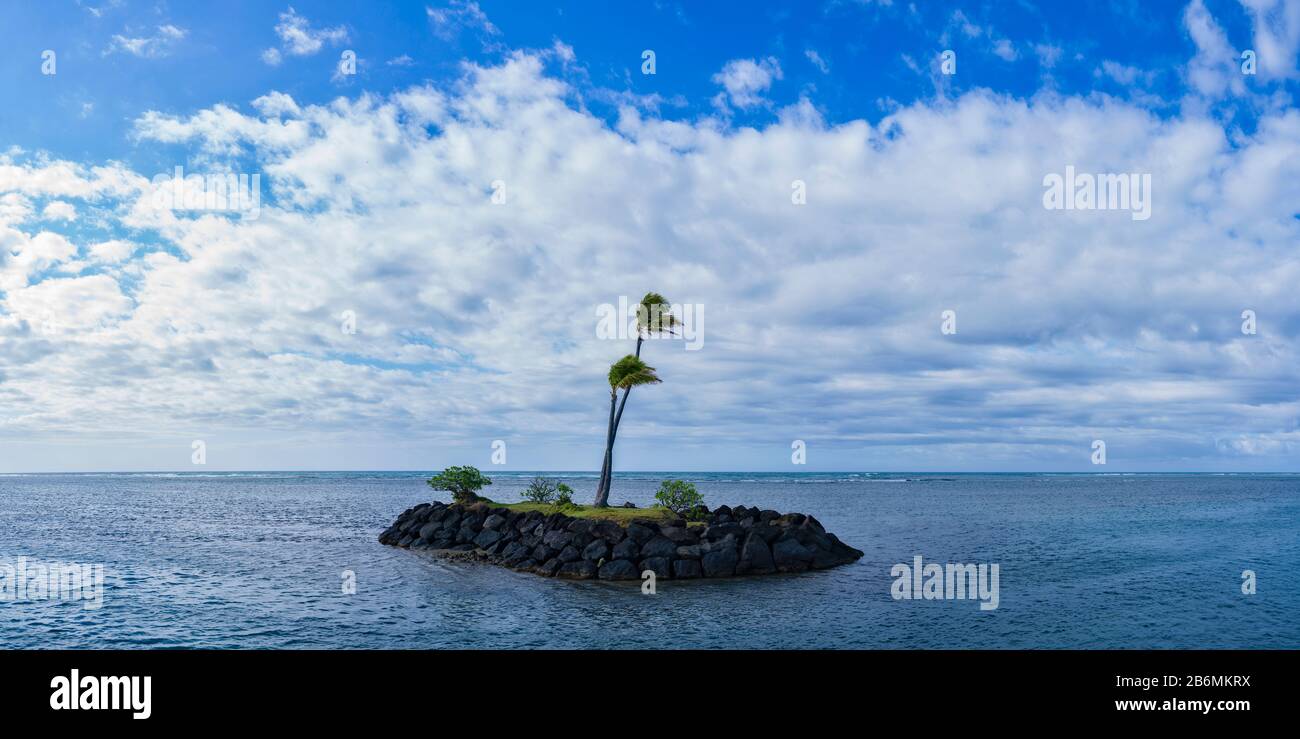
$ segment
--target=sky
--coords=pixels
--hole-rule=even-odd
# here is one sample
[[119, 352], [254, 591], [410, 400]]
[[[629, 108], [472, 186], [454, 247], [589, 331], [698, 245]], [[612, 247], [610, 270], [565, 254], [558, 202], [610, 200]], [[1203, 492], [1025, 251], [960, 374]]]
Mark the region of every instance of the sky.
[[[1029, 2], [677, 2], [185, 3], [84, 0], [6, 5], [0, 16], [0, 472], [145, 470], [430, 469], [465, 463], [489, 470], [585, 470], [599, 468], [609, 410], [608, 366], [636, 345], [602, 318], [651, 290], [672, 302], [687, 331], [646, 342], [642, 355], [664, 382], [632, 392], [619, 432], [615, 468], [633, 470], [880, 471], [1299, 471], [1300, 111], [1300, 0]], [[242, 201], [191, 199], [226, 174], [250, 188]], [[1111, 197], [1077, 200], [1082, 177], [1111, 181]]]

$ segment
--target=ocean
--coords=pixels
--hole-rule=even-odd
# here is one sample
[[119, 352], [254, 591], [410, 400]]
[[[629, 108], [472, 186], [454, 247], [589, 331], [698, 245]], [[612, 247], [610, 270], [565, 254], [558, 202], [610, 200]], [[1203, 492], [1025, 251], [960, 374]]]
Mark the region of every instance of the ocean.
[[[849, 566], [802, 574], [712, 581], [658, 581], [654, 595], [643, 594], [639, 584], [561, 581], [384, 546], [375, 538], [403, 510], [422, 501], [448, 498], [423, 484], [430, 473], [350, 472], [0, 474], [0, 584], [6, 563], [102, 565], [102, 602], [12, 596], [0, 601], [0, 648], [290, 648], [355, 649], [458, 648], [892, 648], [1298, 648], [1300, 640], [1300, 475], [1239, 474], [618, 473], [610, 502], [648, 505], [663, 478], [694, 481], [708, 505], [737, 504], [812, 514], [865, 557]], [[973, 599], [897, 599], [895, 565], [912, 565], [917, 555], [926, 563], [999, 565], [997, 608], [983, 611]], [[495, 482], [484, 493], [501, 502], [515, 501], [533, 473], [485, 471]], [[545, 473], [573, 485], [580, 503], [591, 498], [595, 473]], [[1245, 571], [1256, 592], [1243, 593]]]

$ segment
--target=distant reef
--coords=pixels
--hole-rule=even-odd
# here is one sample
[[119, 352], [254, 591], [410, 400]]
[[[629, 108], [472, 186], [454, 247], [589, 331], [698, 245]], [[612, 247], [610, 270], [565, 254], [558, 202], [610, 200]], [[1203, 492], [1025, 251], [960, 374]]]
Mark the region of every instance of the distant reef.
[[692, 511], [693, 521], [669, 515], [625, 518], [620, 520], [570, 516], [561, 512], [523, 511], [484, 502], [468, 505], [433, 502], [406, 509], [378, 539], [383, 544], [483, 561], [544, 576], [574, 579], [640, 580], [644, 571], [653, 571], [657, 578], [680, 579], [715, 578], [801, 572], [852, 563], [864, 554], [842, 542], [810, 515], [723, 505], [711, 511], [701, 506]]

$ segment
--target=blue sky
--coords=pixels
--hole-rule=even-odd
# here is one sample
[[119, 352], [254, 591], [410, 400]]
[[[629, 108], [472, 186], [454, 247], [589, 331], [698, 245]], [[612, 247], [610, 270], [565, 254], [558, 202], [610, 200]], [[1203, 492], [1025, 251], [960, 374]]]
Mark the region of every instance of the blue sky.
[[[509, 469], [584, 469], [598, 464], [608, 397], [603, 372], [632, 342], [598, 335], [600, 308], [653, 289], [703, 316], [698, 341], [650, 342], [646, 354], [667, 381], [633, 394], [617, 451], [625, 469], [886, 470], [1297, 470], [1296, 243], [1300, 230], [1300, 117], [1293, 107], [1300, 74], [1300, 2], [1288, 0], [1056, 3], [869, 2], [731, 3], [174, 3], [101, 0], [7, 7], [0, 22], [0, 94], [11, 103], [0, 115], [0, 470], [193, 469], [192, 442], [204, 441], [207, 469], [423, 469], [465, 462], [489, 467], [493, 440], [506, 441]], [[1045, 176], [1077, 172], [1149, 174], [1151, 215], [1044, 208]], [[157, 179], [175, 170], [260, 177], [256, 217], [157, 206]], [[792, 441], [807, 443], [807, 466], [791, 466]], [[1106, 441], [1107, 467], [1091, 464], [1093, 441]], [[655, 74], [643, 74], [643, 51], [654, 51]], [[1242, 332], [1244, 310], [1258, 317], [1254, 333]], [[346, 54], [355, 54], [355, 75], [339, 71]], [[955, 53], [955, 74], [942, 69], [944, 51]], [[957, 331], [940, 329], [951, 310]]]

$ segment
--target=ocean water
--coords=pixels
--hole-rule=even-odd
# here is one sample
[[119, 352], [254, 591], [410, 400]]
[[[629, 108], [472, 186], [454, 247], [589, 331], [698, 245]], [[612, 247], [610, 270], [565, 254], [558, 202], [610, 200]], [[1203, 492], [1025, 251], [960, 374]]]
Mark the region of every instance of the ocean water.
[[[740, 504], [809, 513], [866, 556], [851, 566], [804, 574], [718, 581], [658, 582], [656, 595], [642, 595], [638, 584], [559, 581], [485, 565], [440, 561], [434, 555], [381, 546], [375, 538], [404, 508], [435, 497], [418, 473], [219, 473], [209, 474], [0, 475], [0, 565], [18, 560], [103, 564], [105, 583], [101, 608], [88, 610], [81, 601], [0, 600], [0, 648], [1298, 648], [1300, 640], [1300, 475], [1177, 475], [624, 473], [617, 478], [612, 499], [648, 505], [660, 480], [675, 475], [694, 481], [710, 506]], [[975, 600], [896, 600], [890, 568], [918, 556], [928, 563], [997, 563], [1000, 571], [998, 608], [982, 612]], [[493, 499], [513, 502], [531, 474], [490, 472]], [[594, 474], [550, 473], [573, 486], [582, 500], [595, 488]], [[1257, 593], [1242, 594], [1244, 570], [1256, 572]], [[356, 594], [342, 592], [347, 571], [355, 576]]]

